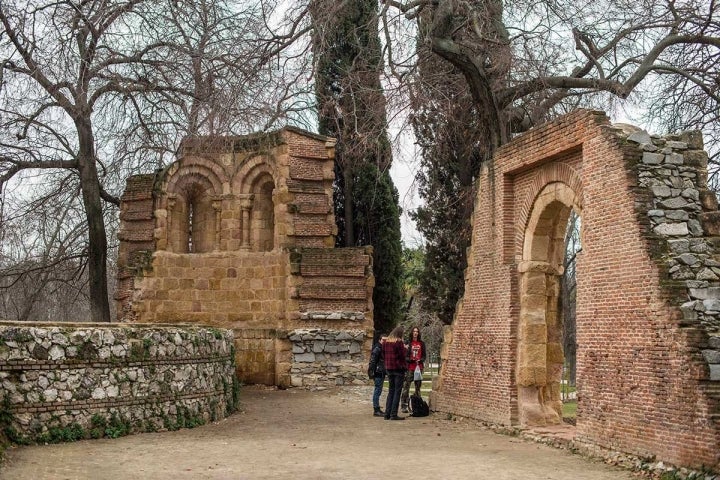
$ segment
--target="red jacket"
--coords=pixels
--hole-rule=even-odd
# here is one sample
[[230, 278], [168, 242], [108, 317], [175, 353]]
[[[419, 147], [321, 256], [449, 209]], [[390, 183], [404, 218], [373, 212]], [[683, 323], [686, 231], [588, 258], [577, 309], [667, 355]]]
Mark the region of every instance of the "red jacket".
[[406, 352], [403, 340], [399, 339], [395, 341], [386, 340], [383, 345], [383, 353], [385, 366], [386, 370], [407, 370], [406, 356]]

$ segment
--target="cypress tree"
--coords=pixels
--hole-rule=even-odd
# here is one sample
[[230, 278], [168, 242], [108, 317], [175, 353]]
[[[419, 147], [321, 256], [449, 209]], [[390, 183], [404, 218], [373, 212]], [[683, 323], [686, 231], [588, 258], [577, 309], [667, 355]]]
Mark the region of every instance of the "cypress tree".
[[337, 246], [373, 245], [375, 288], [373, 296], [375, 324], [375, 330], [387, 331], [400, 320], [401, 302], [401, 246], [398, 195], [389, 174], [392, 159], [391, 148], [387, 133], [386, 102], [380, 80], [383, 64], [378, 31], [377, 0], [355, 0], [351, 2], [327, 2], [316, 0], [311, 4], [314, 30], [313, 40], [316, 74], [316, 94], [318, 105], [319, 133], [337, 138], [335, 162], [334, 207], [338, 227]]

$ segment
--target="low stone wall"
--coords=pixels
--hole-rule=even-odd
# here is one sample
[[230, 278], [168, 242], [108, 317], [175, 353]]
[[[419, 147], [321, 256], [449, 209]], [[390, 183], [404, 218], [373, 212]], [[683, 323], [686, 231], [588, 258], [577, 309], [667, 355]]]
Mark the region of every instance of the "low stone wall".
[[315, 388], [348, 385], [362, 385], [367, 384], [367, 375], [364, 369], [366, 364], [364, 356], [365, 342], [369, 341], [364, 330], [349, 331], [345, 330], [341, 331], [321, 329], [299, 329], [288, 332], [288, 339], [292, 347], [292, 353], [290, 367], [291, 386]]
[[232, 331], [194, 326], [129, 325], [86, 324], [58, 325], [0, 322], [0, 424], [5, 435], [15, 442], [49, 442], [108, 436], [113, 437], [129, 433], [190, 427], [223, 418], [235, 409], [239, 387], [235, 375]]

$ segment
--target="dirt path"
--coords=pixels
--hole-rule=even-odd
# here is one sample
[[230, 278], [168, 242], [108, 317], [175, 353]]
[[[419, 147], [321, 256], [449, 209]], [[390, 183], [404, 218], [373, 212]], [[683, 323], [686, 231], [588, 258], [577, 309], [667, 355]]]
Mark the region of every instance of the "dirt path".
[[270, 478], [301, 479], [368, 479], [389, 478], [458, 479], [528, 479], [589, 480], [634, 478], [630, 473], [562, 451], [513, 437], [496, 434], [465, 422], [453, 422], [438, 415], [401, 421], [388, 421], [371, 416], [370, 386], [317, 393], [294, 389], [283, 391], [258, 387], [244, 387], [241, 393], [241, 412], [217, 424], [172, 432], [133, 435], [113, 440], [84, 441], [66, 444], [14, 448], [7, 451], [7, 460], [0, 470], [2, 480], [91, 479], [266, 479]]

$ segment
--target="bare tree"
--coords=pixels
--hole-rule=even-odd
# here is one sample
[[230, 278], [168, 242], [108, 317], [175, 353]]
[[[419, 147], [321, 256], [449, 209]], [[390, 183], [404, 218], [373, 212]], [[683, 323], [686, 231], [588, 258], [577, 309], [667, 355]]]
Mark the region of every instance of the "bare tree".
[[[59, 195], [77, 188], [87, 239], [83, 253], [86, 259], [92, 320], [105, 322], [110, 319], [107, 285], [108, 222], [116, 222], [118, 199], [125, 177], [132, 172], [153, 170], [171, 161], [182, 136], [190, 135], [243, 132], [270, 128], [291, 116], [294, 93], [309, 88], [300, 76], [303, 70], [283, 64], [279, 56], [272, 65], [257, 44], [262, 33], [267, 29], [262, 9], [255, 3], [226, 1], [124, 0], [15, 0], [0, 3], [0, 66], [0, 192], [27, 200], [34, 195], [18, 185], [28, 185], [29, 178], [55, 187], [42, 195]], [[57, 197], [56, 202], [73, 200]]]
[[[16, 216], [2, 215], [0, 226], [0, 242], [2, 246], [0, 253], [0, 318], [10, 318], [18, 320], [37, 320], [54, 321], [80, 320], [87, 317], [89, 304], [86, 292], [86, 256], [84, 252], [87, 246], [79, 205], [70, 198], [79, 194], [78, 188], [67, 188], [63, 194], [66, 198], [64, 202], [48, 201], [58, 199], [57, 195], [40, 195], [11, 209]], [[7, 206], [3, 198], [2, 209]], [[42, 185], [35, 188], [42, 191]]]
[[[469, 0], [385, 0], [383, 12], [388, 15], [388, 22], [402, 23], [412, 20], [417, 24], [419, 69], [405, 68], [404, 76], [419, 94], [414, 99], [415, 111], [433, 116], [426, 124], [434, 137], [438, 137], [438, 108], [447, 97], [448, 113], [454, 108], [462, 108], [461, 92], [448, 96], [448, 88], [460, 74], [471, 100], [465, 111], [472, 111], [472, 121], [464, 119], [453, 128], [470, 133], [473, 153], [465, 158], [478, 160], [470, 176], [475, 178], [480, 162], [490, 162], [496, 149], [514, 135], [556, 115], [581, 106], [614, 108], [617, 99], [628, 99], [651, 106], [647, 113], [668, 129], [705, 128], [715, 139], [718, 114], [718, 59], [720, 51], [720, 27], [717, 3], [699, 0], [654, 2], [644, 1], [609, 0], [605, 2], [524, 0], [510, 2]], [[428, 236], [428, 252], [432, 253], [433, 241], [442, 246], [444, 238], [469, 239], [469, 218], [459, 222], [467, 229], [466, 234], [443, 235], [432, 230], [441, 228], [448, 212], [431, 204], [436, 198], [429, 196], [428, 203], [417, 215], [429, 227], [420, 231]], [[427, 181], [451, 171], [452, 160], [433, 151], [421, 176], [421, 194], [432, 195], [442, 189], [429, 189]], [[439, 70], [447, 72], [448, 83], [440, 86], [422, 70], [423, 52], [428, 49], [452, 68]], [[467, 189], [449, 189], [447, 204], [460, 205]], [[397, 61], [388, 49], [389, 70], [396, 71], [408, 63], [404, 57]], [[445, 321], [453, 316], [454, 304], [440, 311]], [[466, 245], [450, 242], [461, 253]], [[445, 266], [445, 270], [462, 267], [457, 264]], [[445, 276], [429, 275], [434, 281]], [[444, 271], [435, 264], [434, 271]]]
[[558, 299], [560, 306], [562, 325], [562, 344], [568, 376], [568, 380], [571, 385], [575, 385], [576, 371], [576, 288], [577, 284], [576, 269], [576, 263], [577, 255], [582, 249], [580, 234], [580, 225], [581, 219], [573, 209], [570, 215], [565, 236], [565, 255], [563, 264], [564, 268], [560, 286], [561, 292]]

